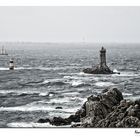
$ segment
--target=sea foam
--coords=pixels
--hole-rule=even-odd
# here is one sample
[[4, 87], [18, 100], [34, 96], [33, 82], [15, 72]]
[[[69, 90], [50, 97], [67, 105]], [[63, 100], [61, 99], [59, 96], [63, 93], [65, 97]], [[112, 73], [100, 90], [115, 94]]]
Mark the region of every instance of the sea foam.
[[100, 87], [113, 86], [115, 84], [111, 82], [96, 82], [95, 85], [99, 87]]

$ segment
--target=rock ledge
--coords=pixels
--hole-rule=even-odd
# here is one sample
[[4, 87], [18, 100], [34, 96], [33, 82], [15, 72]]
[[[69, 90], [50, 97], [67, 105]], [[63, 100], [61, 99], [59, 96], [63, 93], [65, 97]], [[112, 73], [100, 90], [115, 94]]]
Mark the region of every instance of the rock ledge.
[[[60, 126], [60, 125], [65, 127], [65, 125], [71, 125], [71, 127], [80, 127], [85, 128], [89, 127], [94, 128], [119, 128], [140, 128], [140, 99], [134, 101], [123, 99], [122, 93], [116, 88], [109, 88], [111, 89], [106, 89], [100, 94], [102, 95], [95, 96], [91, 95], [91, 96], [87, 98], [87, 100], [83, 105], [75, 114], [70, 116], [67, 118], [55, 117], [51, 119], [49, 118], [43, 119], [39, 119], [38, 122], [40, 123], [44, 123], [48, 122], [53, 125]], [[72, 123], [75, 122], [75, 124]]]

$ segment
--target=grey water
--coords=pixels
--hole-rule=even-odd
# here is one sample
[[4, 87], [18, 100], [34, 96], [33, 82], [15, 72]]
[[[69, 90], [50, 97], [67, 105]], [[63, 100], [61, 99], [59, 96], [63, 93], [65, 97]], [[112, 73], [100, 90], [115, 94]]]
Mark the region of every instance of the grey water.
[[[41, 44], [34, 48], [34, 44], [30, 48], [27, 43], [21, 47], [19, 46], [15, 49], [7, 49], [9, 56], [0, 56], [0, 127], [54, 127], [47, 123], [42, 124], [37, 122], [38, 119], [43, 118], [57, 116], [66, 117], [74, 113], [85, 102], [87, 97], [91, 95], [91, 94], [96, 95], [100, 94], [102, 90], [108, 87], [117, 87], [123, 94], [125, 98], [130, 98], [132, 99], [139, 98], [140, 94], [140, 49], [139, 44], [116, 44], [115, 46], [107, 44], [103, 46], [107, 49], [107, 64], [112, 70], [116, 71], [120, 71], [120, 75], [115, 74], [111, 75], [96, 75], [84, 74], [82, 71], [83, 68], [95, 66], [99, 63], [99, 51], [101, 47], [100, 45], [84, 43], [82, 44], [62, 44], [64, 43], [52, 45], [48, 44], [41, 46]], [[15, 70], [8, 70], [9, 60], [13, 56], [15, 63]], [[62, 107], [62, 109], [54, 109], [57, 107]]]

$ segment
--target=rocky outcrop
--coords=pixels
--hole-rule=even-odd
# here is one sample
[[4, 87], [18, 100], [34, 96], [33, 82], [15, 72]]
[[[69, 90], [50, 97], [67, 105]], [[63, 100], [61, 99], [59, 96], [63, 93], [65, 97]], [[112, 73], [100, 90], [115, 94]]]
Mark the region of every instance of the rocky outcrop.
[[[67, 118], [55, 117], [51, 119], [40, 119], [38, 122], [42, 123], [47, 122], [52, 123], [50, 124], [58, 126], [61, 125], [70, 125], [71, 123], [71, 127], [81, 127], [85, 128], [89, 127], [100, 128], [119, 128], [119, 127], [123, 128], [140, 127], [140, 100], [132, 101], [128, 99], [123, 99], [122, 93], [116, 88], [109, 88], [111, 89], [106, 89], [100, 94], [102, 95], [95, 96], [91, 95], [91, 96], [87, 98], [87, 100], [81, 108], [80, 110], [79, 110], [73, 115]], [[72, 124], [72, 122], [77, 122], [74, 124]]]
[[[82, 71], [85, 73], [92, 74], [116, 74], [112, 71], [111, 71], [107, 65], [104, 66], [98, 65], [96, 67], [90, 68], [86, 68]], [[119, 73], [118, 72], [118, 74], [119, 74]]]
[[86, 68], [82, 71], [85, 73], [92, 74], [120, 74], [120, 72], [114, 72], [111, 70], [110, 69], [107, 65], [106, 62], [106, 50], [103, 46], [100, 51], [100, 61], [99, 65], [96, 66], [92, 68]]
[[69, 125], [73, 122], [80, 122], [80, 119], [86, 116], [85, 103], [81, 108], [81, 109], [77, 111], [74, 115], [71, 115], [67, 118], [58, 117], [48, 118], [42, 119], [44, 118], [39, 119], [38, 122], [39, 123], [47, 123], [48, 122], [53, 125], [60, 126], [65, 125]]
[[86, 115], [83, 119], [82, 117], [81, 119], [82, 124], [81, 127], [95, 127], [98, 122], [103, 119], [106, 118], [106, 117], [109, 113], [113, 111], [113, 107], [119, 105], [120, 101], [123, 100], [123, 97], [121, 92], [116, 88], [110, 88], [112, 89], [107, 89], [103, 91], [102, 95], [98, 96], [92, 96], [88, 97], [86, 104]]
[[95, 126], [96, 127], [111, 127], [115, 128], [113, 127], [129, 128], [140, 127], [140, 107], [136, 102], [138, 101], [134, 102], [133, 102], [129, 100], [122, 100], [118, 106], [111, 112], [106, 116], [107, 117], [103, 119], [98, 122]]

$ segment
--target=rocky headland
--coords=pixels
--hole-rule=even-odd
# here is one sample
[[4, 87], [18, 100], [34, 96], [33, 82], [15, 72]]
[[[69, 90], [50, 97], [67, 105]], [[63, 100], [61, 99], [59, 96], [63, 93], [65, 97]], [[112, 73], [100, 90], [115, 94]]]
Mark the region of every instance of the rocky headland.
[[45, 123], [49, 122], [51, 124], [56, 126], [60, 126], [71, 125], [71, 127], [82, 128], [140, 128], [140, 99], [135, 100], [135, 101], [128, 99], [124, 99], [121, 92], [116, 88], [111, 88], [103, 90], [101, 94], [97, 96], [91, 95], [83, 105], [75, 114], [70, 116], [67, 118], [56, 117], [50, 118], [42, 118], [38, 120], [38, 123]]

